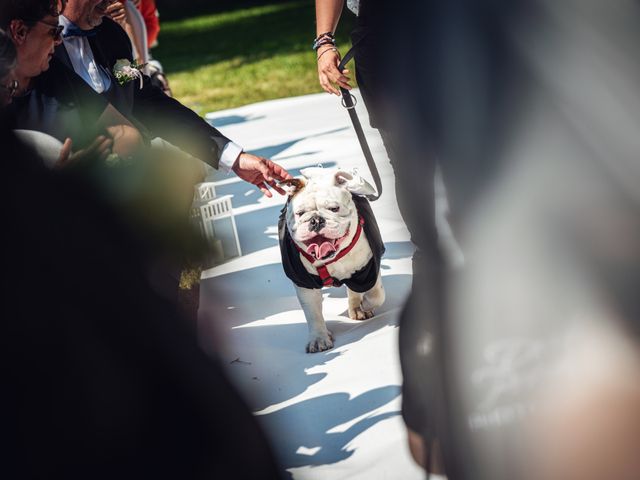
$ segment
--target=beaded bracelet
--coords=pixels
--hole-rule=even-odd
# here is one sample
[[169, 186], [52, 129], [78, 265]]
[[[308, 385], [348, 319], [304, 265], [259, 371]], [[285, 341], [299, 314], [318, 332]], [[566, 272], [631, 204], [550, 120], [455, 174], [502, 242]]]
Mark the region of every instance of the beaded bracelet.
[[330, 32], [326, 32], [319, 35], [314, 39], [314, 42], [317, 41], [323, 37], [328, 36], [326, 37], [335, 38], [335, 36], [333, 32], [329, 31]]
[[334, 41], [327, 40], [323, 40], [317, 44], [313, 46], [313, 48], [316, 52], [320, 47], [324, 47], [326, 45], [333, 45], [335, 48], [336, 42]]
[[332, 47], [332, 48], [327, 49], [320, 53], [317, 57], [317, 61], [319, 61], [320, 57], [329, 51], [337, 52], [339, 58], [340, 56], [338, 49], [336, 47]]
[[335, 46], [335, 38], [332, 32], [328, 32], [320, 35], [314, 39], [312, 46], [313, 51], [317, 50], [320, 46], [330, 44]]
[[333, 39], [328, 38], [324, 38], [312, 44], [312, 50], [317, 51], [319, 47], [326, 45], [335, 45], [335, 40]]

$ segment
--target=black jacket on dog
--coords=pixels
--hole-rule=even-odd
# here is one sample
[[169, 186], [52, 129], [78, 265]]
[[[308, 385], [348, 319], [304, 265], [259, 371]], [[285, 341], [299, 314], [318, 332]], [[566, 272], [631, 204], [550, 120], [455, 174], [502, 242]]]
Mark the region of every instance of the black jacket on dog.
[[[363, 229], [373, 254], [372, 258], [363, 268], [356, 272], [348, 279], [340, 280], [333, 278], [333, 286], [340, 286], [345, 283], [352, 291], [363, 293], [371, 289], [376, 283], [380, 266], [381, 258], [385, 251], [384, 244], [377, 224], [369, 203], [366, 198], [353, 195], [352, 197], [359, 215], [364, 221]], [[286, 214], [289, 201], [281, 211], [278, 224], [279, 242], [283, 266], [286, 276], [299, 287], [311, 289], [321, 289], [324, 285], [320, 276], [309, 273], [305, 268], [300, 258], [300, 254], [287, 228], [286, 221]]]

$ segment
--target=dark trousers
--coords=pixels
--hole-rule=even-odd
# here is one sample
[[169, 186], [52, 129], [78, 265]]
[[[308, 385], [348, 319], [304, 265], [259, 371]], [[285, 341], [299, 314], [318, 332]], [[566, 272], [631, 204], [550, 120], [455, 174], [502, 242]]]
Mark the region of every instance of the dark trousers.
[[424, 150], [417, 151], [412, 147], [416, 142], [403, 142], [408, 132], [400, 132], [396, 111], [391, 103], [391, 96], [385, 91], [380, 69], [382, 47], [373, 25], [368, 23], [372, 18], [366, 14], [360, 17], [356, 28], [352, 33], [352, 41], [356, 46], [355, 62], [358, 85], [369, 114], [371, 127], [378, 128], [394, 171], [396, 196], [400, 212], [416, 248], [413, 258], [413, 275], [411, 291], [400, 317], [399, 348], [403, 379], [403, 417], [408, 427], [426, 438], [439, 437], [435, 421], [438, 399], [433, 395], [439, 390], [440, 376], [439, 362], [437, 358], [439, 323], [442, 319], [442, 284], [443, 262], [436, 226], [435, 187], [436, 157], [431, 152], [426, 140]]

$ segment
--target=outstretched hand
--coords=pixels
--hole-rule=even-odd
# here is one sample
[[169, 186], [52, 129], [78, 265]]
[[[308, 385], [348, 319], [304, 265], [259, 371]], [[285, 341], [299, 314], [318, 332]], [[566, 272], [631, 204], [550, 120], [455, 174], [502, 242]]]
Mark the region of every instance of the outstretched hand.
[[276, 182], [292, 178], [292, 176], [283, 168], [270, 160], [247, 153], [241, 153], [232, 168], [236, 175], [245, 181], [257, 186], [263, 193], [266, 197], [272, 197], [272, 193], [269, 189], [269, 186], [282, 195], [287, 194], [284, 190], [278, 186]]
[[99, 135], [89, 146], [76, 152], [72, 152], [72, 140], [69, 138], [66, 139], [61, 149], [58, 160], [54, 165], [54, 168], [62, 168], [74, 163], [83, 161], [88, 159], [97, 157], [104, 161], [112, 151], [113, 140], [103, 135]]

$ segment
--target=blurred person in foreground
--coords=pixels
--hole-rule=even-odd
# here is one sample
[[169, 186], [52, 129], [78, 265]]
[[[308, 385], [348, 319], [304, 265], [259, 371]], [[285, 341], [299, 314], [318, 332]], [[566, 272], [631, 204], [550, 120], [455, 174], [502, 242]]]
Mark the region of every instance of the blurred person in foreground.
[[[440, 372], [435, 425], [441, 444], [448, 479], [622, 480], [640, 477], [637, 449], [640, 434], [640, 305], [636, 292], [640, 277], [640, 169], [638, 160], [640, 131], [640, 58], [637, 54], [640, 7], [636, 2], [580, 0], [492, 1], [453, 0], [445, 2], [409, 2], [385, 11], [387, 49], [380, 69], [399, 113], [401, 140], [411, 152], [423, 151], [426, 142], [436, 152], [447, 190], [452, 225], [465, 259], [462, 268], [446, 267], [441, 278], [443, 317], [424, 358], [416, 358], [415, 371], [426, 371], [435, 363]], [[433, 385], [431, 376], [423, 375], [423, 385]]]
[[61, 40], [61, 29], [57, 23], [59, 13], [64, 7], [64, 1], [40, 0], [26, 0], [22, 2], [8, 2], [0, 5], [0, 23], [7, 27], [9, 37], [14, 45], [12, 57], [7, 60], [15, 61], [11, 75], [21, 81], [13, 83], [12, 102], [3, 109], [16, 135], [38, 153], [38, 157], [50, 168], [71, 167], [101, 196], [114, 206], [135, 234], [144, 239], [149, 255], [143, 258], [154, 285], [164, 296], [187, 305], [188, 317], [195, 323], [198, 302], [190, 301], [198, 289], [178, 289], [179, 272], [187, 257], [193, 263], [202, 258], [202, 246], [191, 230], [187, 214], [193, 195], [193, 184], [199, 180], [187, 167], [186, 161], [178, 162], [165, 150], [153, 151], [145, 146], [138, 130], [110, 104], [85, 105], [81, 108], [77, 106], [78, 96], [72, 93], [65, 82], [56, 85], [44, 82], [41, 73], [49, 68], [49, 61], [55, 47]]
[[[143, 232], [140, 224], [133, 226], [102, 199], [86, 176], [103, 161], [96, 152], [64, 170], [50, 170], [36, 152], [16, 139], [5, 120], [6, 110], [0, 108], [0, 137], [5, 185], [1, 194], [2, 215], [8, 235], [3, 252], [1, 366], [3, 443], [2, 472], [8, 478], [246, 478], [279, 478], [270, 449], [253, 416], [224, 376], [219, 365], [203, 354], [175, 308], [151, 289], [147, 277], [148, 262], [154, 260], [148, 244], [155, 232]], [[12, 79], [17, 57], [12, 39], [0, 29], [0, 80], [4, 86]], [[125, 178], [113, 170], [111, 177], [119, 182]], [[98, 166], [101, 176], [111, 170]], [[251, 462], [246, 462], [246, 452], [250, 452]]]
[[173, 307], [151, 290], [145, 276], [146, 248], [111, 209], [98, 199], [75, 169], [47, 170], [34, 152], [17, 141], [0, 116], [0, 137], [5, 185], [0, 193], [0, 206], [7, 233], [2, 251], [2, 299], [3, 311], [0, 336], [2, 396], [1, 400], [2, 470], [4, 478], [112, 479], [117, 478], [244, 478], [279, 478], [271, 452], [253, 416], [224, 376], [220, 366], [202, 353]]
[[[351, 90], [350, 70], [338, 71], [341, 55], [335, 45], [335, 34], [345, 3], [357, 16], [355, 29], [351, 33], [358, 86], [366, 105], [371, 127], [379, 130], [394, 172], [396, 197], [400, 211], [414, 245], [412, 287], [400, 316], [399, 350], [403, 376], [402, 395], [402, 415], [408, 430], [408, 444], [414, 459], [432, 473], [442, 473], [437, 431], [428, 416], [437, 416], [436, 408], [429, 396], [439, 388], [438, 372], [432, 364], [428, 370], [416, 366], [417, 358], [422, 358], [441, 318], [441, 278], [443, 261], [436, 228], [436, 159], [427, 141], [418, 149], [410, 150], [396, 119], [398, 113], [393, 102], [393, 94], [385, 77], [389, 59], [385, 54], [389, 40], [389, 31], [385, 16], [385, 6], [383, 0], [316, 0], [316, 38], [313, 45], [316, 52], [319, 83], [326, 92], [340, 95], [339, 87]], [[426, 370], [433, 382], [423, 382]]]

